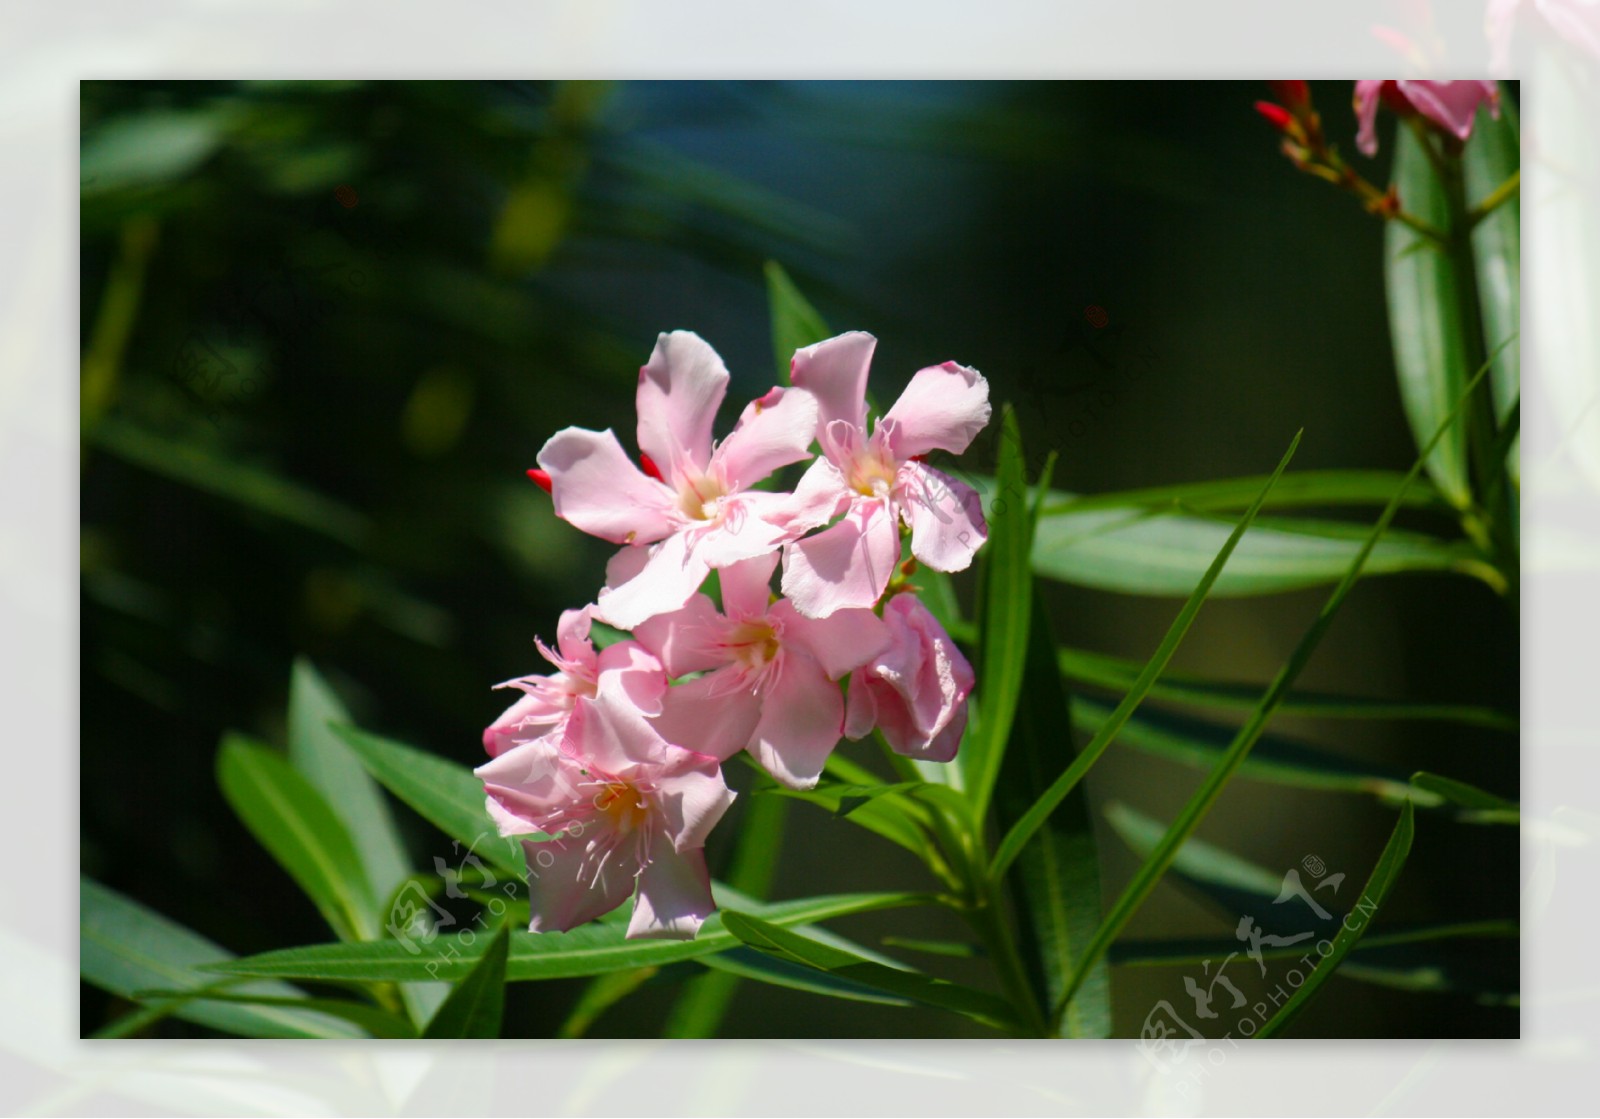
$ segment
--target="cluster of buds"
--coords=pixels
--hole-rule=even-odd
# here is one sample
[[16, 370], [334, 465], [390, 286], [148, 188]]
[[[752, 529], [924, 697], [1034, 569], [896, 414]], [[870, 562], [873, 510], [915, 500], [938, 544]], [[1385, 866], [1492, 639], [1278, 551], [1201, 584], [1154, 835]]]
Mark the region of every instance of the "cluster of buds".
[[1269, 82], [1278, 101], [1257, 101], [1255, 108], [1282, 136], [1281, 150], [1297, 169], [1325, 180], [1357, 196], [1369, 212], [1386, 219], [1401, 217], [1399, 199], [1393, 187], [1382, 191], [1355, 171], [1340, 155], [1336, 147], [1327, 142], [1320, 115], [1312, 104], [1309, 87], [1304, 80]]

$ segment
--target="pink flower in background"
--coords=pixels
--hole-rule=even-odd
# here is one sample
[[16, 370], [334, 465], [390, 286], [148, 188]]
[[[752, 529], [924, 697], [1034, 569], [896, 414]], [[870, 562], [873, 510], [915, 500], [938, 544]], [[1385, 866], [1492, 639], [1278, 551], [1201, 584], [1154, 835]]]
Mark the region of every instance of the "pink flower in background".
[[789, 495], [749, 490], [776, 469], [807, 458], [816, 423], [816, 401], [804, 390], [775, 388], [746, 408], [731, 435], [714, 446], [711, 429], [730, 377], [718, 354], [693, 332], [679, 331], [660, 335], [650, 361], [641, 370], [636, 399], [638, 414], [637, 440], [650, 474], [636, 467], [611, 431], [599, 432], [570, 427], [552, 436], [537, 456], [541, 470], [547, 474], [557, 515], [584, 531], [615, 543], [641, 547], [629, 580], [612, 584], [600, 595], [596, 617], [628, 630], [652, 615], [683, 606], [713, 568], [771, 552], [794, 535], [787, 527]]
[[560, 730], [579, 698], [594, 697], [601, 672], [620, 672], [621, 684], [639, 708], [656, 712], [667, 681], [659, 663], [634, 642], [621, 642], [597, 654], [589, 638], [592, 607], [562, 612], [557, 631], [557, 647], [554, 651], [536, 638], [539, 653], [558, 671], [546, 676], [529, 676], [500, 683], [496, 688], [517, 688], [525, 693], [483, 732], [484, 748], [494, 757], [518, 745]]
[[699, 671], [706, 674], [666, 690], [656, 727], [667, 740], [725, 760], [745, 747], [781, 783], [793, 788], [813, 788], [827, 758], [842, 736], [846, 704], [836, 680], [870, 660], [889, 644], [889, 627], [868, 609], [840, 609], [825, 619], [806, 618], [788, 600], [770, 601], [769, 583], [778, 558], [774, 553], [724, 567], [720, 573], [723, 613], [704, 595], [695, 595], [682, 610], [654, 616], [636, 628], [635, 638], [659, 657], [671, 677]]
[[1487, 102], [1494, 117], [1499, 116], [1498, 89], [1494, 81], [1384, 81], [1367, 80], [1355, 82], [1354, 104], [1359, 124], [1357, 147], [1368, 157], [1375, 155], [1378, 147], [1375, 125], [1380, 100], [1400, 115], [1419, 114], [1463, 143], [1470, 137], [1476, 112], [1480, 105]]
[[897, 753], [946, 763], [954, 758], [967, 722], [967, 699], [975, 683], [972, 668], [945, 630], [914, 594], [897, 594], [884, 606], [883, 617], [893, 636], [889, 648], [851, 676], [845, 734], [852, 739], [862, 738], [876, 726]]
[[986, 380], [974, 370], [950, 362], [916, 372], [897, 402], [868, 435], [865, 396], [869, 366], [876, 340], [872, 335], [854, 331], [798, 351], [792, 362], [792, 382], [814, 394], [819, 408], [817, 435], [823, 454], [807, 471], [794, 493], [793, 524], [803, 532], [843, 514], [843, 519], [826, 530], [786, 546], [782, 589], [802, 614], [822, 618], [841, 608], [870, 608], [881, 597], [900, 558], [899, 522], [910, 525], [912, 555], [933, 569], [948, 572], [966, 568], [987, 534], [977, 492], [919, 461], [934, 449], [960, 454], [987, 423], [991, 414]]
[[484, 782], [490, 810], [503, 836], [543, 833], [553, 838], [523, 842], [529, 871], [531, 932], [566, 931], [615, 909], [633, 896], [634, 906], [626, 936], [691, 939], [714, 908], [703, 850], [707, 835], [735, 797], [723, 781], [717, 760], [667, 743], [634, 705], [614, 675], [602, 679], [596, 697], [577, 700], [560, 734], [519, 744], [474, 771]]
[[1530, 7], [1561, 37], [1593, 58], [1600, 58], [1600, 3], [1595, 0], [1531, 0], [1531, 5], [1523, 0], [1490, 0], [1486, 16], [1486, 30], [1491, 50], [1490, 71], [1498, 75], [1509, 75], [1514, 28], [1519, 9]]

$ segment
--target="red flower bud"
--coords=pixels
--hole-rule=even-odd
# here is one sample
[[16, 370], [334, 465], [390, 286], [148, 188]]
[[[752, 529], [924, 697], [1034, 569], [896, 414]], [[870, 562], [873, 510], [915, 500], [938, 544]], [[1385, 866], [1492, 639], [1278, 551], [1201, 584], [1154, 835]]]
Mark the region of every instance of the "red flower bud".
[[550, 475], [542, 469], [531, 468], [526, 471], [528, 477], [537, 485], [548, 494], [552, 493], [552, 481]]
[[1293, 116], [1287, 109], [1275, 103], [1264, 101], [1259, 101], [1255, 103], [1255, 110], [1260, 114], [1280, 132], [1284, 132], [1288, 130], [1293, 121]]
[[1310, 104], [1309, 86], [1305, 81], [1293, 80], [1291, 81], [1270, 81], [1268, 84], [1277, 98], [1293, 111]]
[[649, 456], [641, 451], [640, 458], [642, 472], [647, 476], [658, 481], [665, 481], [658, 467]]

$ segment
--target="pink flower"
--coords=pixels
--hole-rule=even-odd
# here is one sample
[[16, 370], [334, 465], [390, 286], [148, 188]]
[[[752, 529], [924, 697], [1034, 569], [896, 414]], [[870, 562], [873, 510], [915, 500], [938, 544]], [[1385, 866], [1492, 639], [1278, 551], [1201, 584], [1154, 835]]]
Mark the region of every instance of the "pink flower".
[[[1594, 58], [1600, 58], [1600, 5], [1591, 0], [1532, 0], [1532, 7], [1557, 34]], [[1525, 0], [1490, 0], [1486, 16], [1486, 30], [1491, 49], [1490, 71], [1498, 75], [1509, 75], [1511, 68], [1511, 53], [1515, 19]]]
[[850, 739], [861, 739], [876, 726], [896, 752], [933, 761], [948, 762], [954, 758], [967, 722], [967, 699], [975, 683], [972, 668], [948, 634], [914, 594], [904, 593], [894, 596], [884, 607], [883, 618], [892, 634], [891, 646], [851, 676], [845, 732]]
[[854, 331], [798, 351], [792, 362], [792, 381], [815, 394], [819, 407], [818, 438], [825, 457], [815, 460], [795, 490], [793, 520], [803, 531], [843, 514], [843, 519], [826, 530], [786, 546], [782, 589], [802, 614], [822, 618], [841, 608], [871, 608], [883, 593], [900, 558], [899, 522], [911, 528], [911, 553], [936, 571], [964, 570], [987, 535], [978, 495], [969, 487], [920, 462], [921, 456], [938, 449], [959, 455], [989, 420], [988, 384], [978, 372], [951, 362], [917, 372], [898, 400], [868, 436], [865, 391], [875, 337]]
[[1463, 143], [1470, 137], [1476, 112], [1481, 103], [1488, 102], [1492, 116], [1499, 116], [1498, 89], [1494, 81], [1383, 81], [1365, 80], [1355, 82], [1354, 104], [1359, 124], [1357, 147], [1368, 157], [1375, 155], [1378, 147], [1375, 124], [1380, 99], [1401, 116], [1416, 112]]
[[790, 495], [753, 491], [749, 488], [780, 467], [807, 458], [816, 422], [816, 403], [806, 391], [776, 388], [747, 407], [730, 436], [713, 446], [712, 425], [730, 376], [717, 353], [693, 332], [679, 331], [660, 335], [650, 361], [641, 370], [636, 399], [638, 414], [637, 441], [651, 473], [635, 467], [611, 431], [597, 432], [571, 427], [554, 434], [538, 455], [539, 467], [548, 474], [556, 514], [584, 531], [617, 544], [651, 546], [637, 561], [637, 570], [625, 584], [612, 584], [600, 597], [596, 616], [627, 630], [654, 614], [682, 607], [712, 569], [772, 551], [794, 535], [785, 526]]
[[659, 663], [635, 642], [620, 642], [597, 654], [589, 638], [592, 607], [562, 612], [557, 631], [557, 651], [535, 638], [540, 653], [557, 671], [547, 676], [528, 676], [500, 683], [497, 688], [519, 688], [525, 693], [483, 732], [484, 747], [491, 756], [497, 756], [519, 744], [560, 731], [579, 698], [594, 697], [601, 672], [622, 672], [622, 685], [636, 705], [649, 712], [659, 711], [660, 696], [666, 689], [666, 677]]
[[559, 736], [541, 738], [515, 746], [474, 771], [484, 782], [490, 810], [504, 836], [542, 832], [554, 838], [523, 842], [528, 867], [531, 911], [530, 932], [567, 931], [618, 907], [632, 896], [635, 902], [626, 936], [691, 939], [714, 908], [703, 850], [707, 835], [735, 797], [722, 780], [717, 760], [667, 743], [633, 705], [614, 676], [601, 680], [596, 697], [577, 700]]
[[890, 635], [885, 623], [867, 609], [840, 609], [825, 619], [806, 619], [786, 599], [770, 603], [769, 582], [778, 558], [773, 554], [724, 567], [720, 573], [724, 612], [720, 614], [706, 595], [695, 595], [682, 610], [649, 618], [634, 631], [637, 640], [659, 657], [671, 677], [699, 671], [706, 674], [666, 690], [656, 727], [667, 739], [724, 760], [745, 747], [779, 782], [792, 788], [813, 788], [831, 751], [842, 737], [845, 705], [837, 680], [887, 647]]

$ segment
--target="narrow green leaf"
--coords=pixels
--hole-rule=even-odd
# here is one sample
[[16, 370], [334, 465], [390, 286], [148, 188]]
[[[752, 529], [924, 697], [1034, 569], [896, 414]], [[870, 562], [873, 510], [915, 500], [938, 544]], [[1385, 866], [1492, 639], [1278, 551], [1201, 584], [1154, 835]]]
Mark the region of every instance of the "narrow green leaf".
[[973, 958], [982, 954], [981, 949], [976, 945], [966, 942], [892, 936], [883, 936], [880, 942], [887, 947], [898, 947], [917, 952], [933, 955], [956, 958]]
[[[1491, 380], [1498, 421], [1504, 422], [1520, 397], [1520, 350], [1514, 345], [1503, 345], [1520, 331], [1520, 199], [1514, 194], [1481, 219], [1472, 233], [1472, 243], [1479, 304], [1486, 351], [1497, 353], [1492, 362]], [[1502, 90], [1499, 120], [1481, 110], [1463, 156], [1466, 202], [1473, 207], [1480, 205], [1520, 171], [1519, 123], [1514, 100]], [[1514, 482], [1519, 476], [1517, 451], [1514, 442], [1504, 462]]]
[[[1173, 871], [1200, 885], [1265, 897], [1275, 897], [1281, 887], [1282, 875], [1270, 871], [1209, 843], [1190, 837], [1178, 849], [1171, 862]], [[1104, 815], [1109, 825], [1134, 852], [1147, 859], [1157, 851], [1169, 827], [1121, 803], [1113, 800], [1104, 807]]]
[[[1040, 514], [1045, 518], [1097, 510], [1142, 509], [1217, 513], [1239, 511], [1245, 508], [1266, 482], [1265, 475], [1176, 484], [1137, 490], [1088, 495], [1073, 495], [1057, 491], [1050, 494]], [[1382, 506], [1398, 492], [1404, 476], [1399, 472], [1376, 470], [1325, 470], [1286, 473], [1275, 486], [1263, 508], [1270, 509], [1364, 505]], [[1425, 483], [1413, 486], [1403, 497], [1404, 507], [1449, 512], [1450, 506], [1432, 485]]]
[[[1118, 940], [1110, 952], [1111, 963], [1120, 966], [1159, 966], [1192, 965], [1224, 957], [1240, 948], [1238, 939], [1213, 938], [1209, 939]], [[1432, 923], [1367, 935], [1353, 949], [1358, 955], [1382, 949], [1421, 944], [1433, 944], [1454, 939], [1517, 939], [1520, 935], [1519, 923], [1513, 920], [1486, 920], [1467, 922]], [[1282, 947], [1261, 946], [1262, 959], [1289, 959], [1304, 956], [1304, 945], [1296, 944]], [[1276, 883], [1273, 891], [1259, 895], [1270, 898], [1276, 895]]]
[[1008, 406], [1002, 414], [995, 485], [987, 513], [988, 537], [979, 559], [979, 662], [977, 666], [978, 700], [975, 715], [957, 754], [977, 822], [984, 820], [1009, 740], [1022, 685], [1032, 607], [1032, 580], [1028, 560], [1033, 530], [1028, 501], [1028, 483], [1019, 425], [1014, 411]]
[[[565, 933], [513, 933], [507, 967], [509, 982], [591, 976], [620, 969], [662, 965], [701, 957], [738, 944], [716, 914], [709, 918], [694, 940], [625, 940], [627, 913], [625, 907], [612, 916]], [[464, 944], [461, 934], [441, 934], [429, 940], [326, 944], [277, 950], [204, 968], [232, 974], [344, 981], [460, 979], [472, 959], [472, 945]], [[861, 912], [933, 903], [931, 895], [912, 893], [869, 893], [826, 896], [745, 907], [782, 926], [803, 925]]]
[[1517, 803], [1462, 782], [1436, 774], [1423, 771], [1413, 774], [1410, 782], [1415, 788], [1434, 795], [1465, 810], [1457, 815], [1458, 820], [1471, 823], [1499, 823], [1515, 825], [1520, 824], [1520, 808]]
[[136, 992], [134, 996], [154, 1010], [169, 1012], [174, 1009], [166, 1004], [181, 1004], [199, 1001], [211, 1001], [261, 1007], [285, 1007], [304, 1012], [313, 1012], [346, 1021], [378, 1039], [408, 1039], [417, 1037], [415, 1028], [404, 1018], [375, 1006], [346, 999], [277, 996], [249, 993], [237, 988], [229, 989], [199, 988], [190, 990], [155, 989]]
[[804, 297], [778, 262], [768, 260], [764, 266], [770, 312], [775, 362], [780, 383], [788, 384], [792, 356], [797, 350], [824, 340], [831, 336], [828, 326], [821, 316]]
[[387, 897], [410, 872], [409, 862], [389, 808], [380, 789], [349, 746], [331, 730], [331, 723], [349, 724], [350, 718], [342, 703], [309, 661], [302, 658], [294, 662], [288, 706], [288, 754], [291, 764], [314, 786], [346, 827], [354, 843], [375, 897]]
[[509, 926], [501, 924], [471, 968], [455, 987], [429, 1022], [422, 1036], [427, 1039], [466, 1038], [490, 1039], [499, 1037], [503, 1013], [510, 931]]
[[[1024, 959], [1042, 1008], [1052, 1006], [1060, 996], [1077, 951], [1088, 943], [1099, 920], [1101, 903], [1099, 864], [1086, 797], [1081, 786], [1067, 795], [1045, 819], [1031, 841], [1024, 846], [1006, 876], [1021, 919], [1019, 932]], [[1019, 820], [1073, 758], [1072, 714], [1057, 665], [1049, 615], [1035, 599], [1018, 713], [995, 791], [995, 819], [1003, 830]], [[1103, 965], [1089, 978], [1065, 1025], [1071, 1037], [1107, 1037], [1111, 1028], [1109, 969]]]
[[604, 1013], [659, 973], [660, 967], [650, 966], [636, 969], [626, 969], [596, 976], [585, 988], [558, 1032], [558, 1036], [569, 1039], [583, 1037], [593, 1025]]
[[994, 995], [912, 971], [896, 969], [843, 951], [751, 915], [729, 910], [723, 913], [723, 925], [744, 944], [785, 961], [807, 966], [866, 986], [963, 1015], [1003, 1032], [1016, 1033], [1024, 1030], [1011, 1007]]
[[997, 882], [1037, 830], [1100, 757], [1166, 667], [1241, 539], [1245, 536], [1277, 478], [1281, 476], [1298, 448], [1300, 437], [1298, 432], [1273, 474], [1233, 530], [1200, 579], [1149, 661], [1112, 715], [1066, 769], [1037, 800], [1005, 833], [990, 864], [990, 879]]
[[[1363, 567], [1398, 510], [1404, 491], [1404, 486], [1381, 512], [1362, 548], [1333, 592], [1220, 760], [1182, 810], [1151, 857], [1146, 860], [1104, 918], [1089, 950], [1079, 959], [1065, 998], [1054, 1012], [1060, 1016], [1088, 972], [1088, 967], [1106, 950], [1145, 899], [1248, 754], [1327, 631], [1348, 594], [1361, 575]], [[1456, 421], [1489, 368], [1486, 364], [1473, 376], [1460, 399], [1425, 446], [1407, 476], [1408, 481], [1419, 476], [1431, 452]]]
[[[1461, 395], [1470, 371], [1461, 306], [1460, 279], [1450, 254], [1398, 220], [1386, 223], [1385, 270], [1390, 329], [1402, 403], [1418, 448], [1427, 444]], [[1451, 210], [1445, 186], [1439, 180], [1421, 140], [1411, 128], [1397, 128], [1392, 181], [1406, 210], [1437, 230], [1450, 230]], [[1448, 499], [1464, 509], [1471, 500], [1465, 424], [1448, 428], [1443, 438], [1434, 440], [1426, 461], [1428, 473]]]
[[[727, 876], [728, 886], [755, 899], [764, 899], [770, 890], [781, 852], [784, 822], [788, 806], [782, 799], [753, 797], [747, 807]], [[714, 1038], [737, 988], [740, 976], [729, 969], [711, 972], [691, 981], [675, 1005], [664, 1030], [664, 1036], [676, 1038]]]
[[350, 835], [317, 790], [276, 751], [231, 734], [225, 737], [218, 755], [217, 774], [224, 797], [248, 829], [306, 893], [338, 936], [348, 940], [365, 939], [377, 934], [376, 903]]
[[1276, 1036], [1291, 1024], [1336, 970], [1344, 958], [1362, 937], [1400, 874], [1410, 850], [1414, 833], [1414, 809], [1409, 802], [1403, 806], [1392, 835], [1362, 891], [1353, 913], [1362, 917], [1353, 924], [1347, 916], [1333, 940], [1331, 953], [1321, 958], [1315, 967], [1279, 1010], [1261, 1027], [1256, 1036], [1263, 1038]]
[[[140, 904], [88, 878], [80, 878], [80, 972], [86, 982], [126, 999], [138, 991], [152, 988], [190, 990], [213, 984], [216, 978], [196, 969], [235, 960], [225, 949]], [[169, 1013], [201, 1025], [245, 1037], [290, 1038], [362, 1037], [364, 1033], [347, 1022], [295, 1006], [251, 1005], [205, 1001], [153, 1007], [126, 1025], [137, 1029]], [[254, 982], [230, 989], [233, 994], [297, 999], [302, 993], [282, 982]]]
[[841, 999], [895, 1006], [910, 1006], [911, 999], [885, 993], [870, 986], [744, 947], [738, 947], [701, 958], [699, 962], [712, 971], [711, 975], [696, 979], [696, 984], [705, 978], [724, 977], [735, 980], [748, 979], [774, 986]]
[[[345, 726], [334, 726], [334, 733], [351, 747], [373, 778], [466, 850], [520, 881], [526, 875], [526, 865], [520, 844], [499, 837], [486, 812], [482, 783], [467, 768], [424, 751]], [[457, 863], [454, 855], [446, 863]]]
[[[1038, 575], [1093, 589], [1150, 596], [1187, 595], [1228, 536], [1232, 524], [1224, 517], [1127, 507], [1062, 513], [1041, 520], [1034, 541], [1033, 564]], [[1333, 521], [1261, 517], [1210, 593], [1219, 597], [1241, 597], [1281, 593], [1337, 582], [1363, 547], [1362, 527]], [[1472, 575], [1500, 589], [1499, 576], [1468, 542], [1443, 540], [1412, 531], [1388, 534], [1363, 569], [1371, 575], [1439, 572]]]

